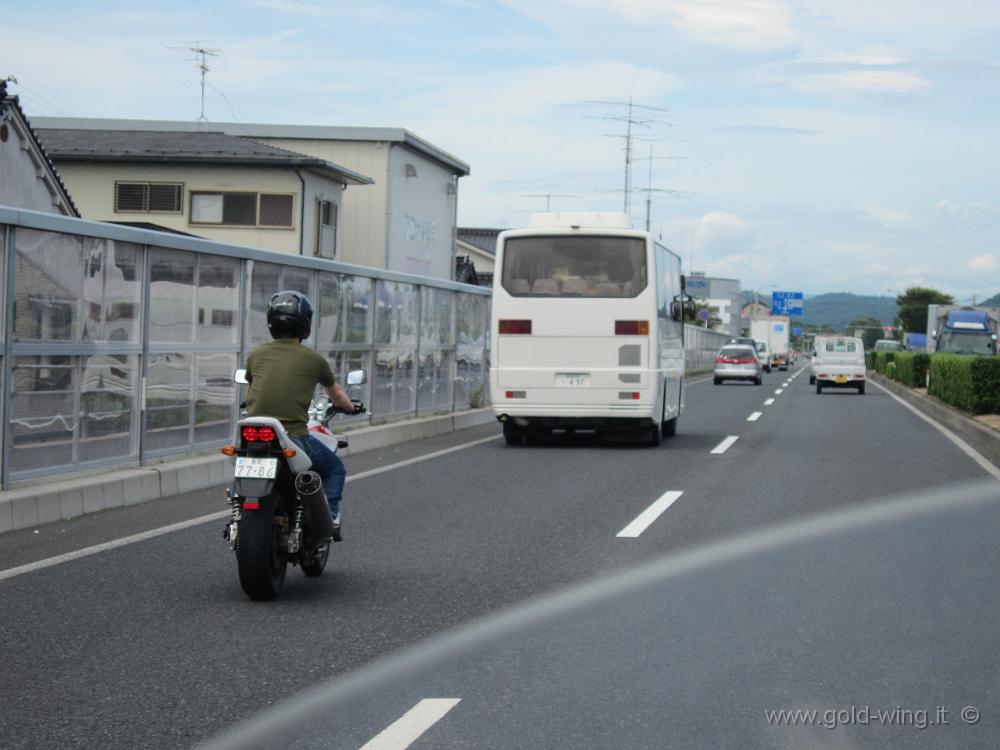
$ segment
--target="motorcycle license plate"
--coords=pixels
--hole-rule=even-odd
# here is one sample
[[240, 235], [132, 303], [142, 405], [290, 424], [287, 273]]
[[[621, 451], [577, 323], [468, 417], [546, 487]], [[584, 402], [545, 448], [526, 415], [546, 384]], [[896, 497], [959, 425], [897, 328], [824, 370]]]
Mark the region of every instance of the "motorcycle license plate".
[[276, 477], [278, 462], [278, 458], [261, 458], [237, 457], [235, 465], [235, 478], [272, 479]]

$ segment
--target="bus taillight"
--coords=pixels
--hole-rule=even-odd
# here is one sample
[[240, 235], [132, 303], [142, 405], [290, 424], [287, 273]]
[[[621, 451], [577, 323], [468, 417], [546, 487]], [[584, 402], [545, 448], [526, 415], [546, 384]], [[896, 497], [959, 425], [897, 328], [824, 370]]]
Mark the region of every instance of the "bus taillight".
[[649, 335], [649, 320], [615, 320], [615, 335]]
[[499, 334], [532, 334], [532, 320], [521, 320], [501, 319], [499, 322]]

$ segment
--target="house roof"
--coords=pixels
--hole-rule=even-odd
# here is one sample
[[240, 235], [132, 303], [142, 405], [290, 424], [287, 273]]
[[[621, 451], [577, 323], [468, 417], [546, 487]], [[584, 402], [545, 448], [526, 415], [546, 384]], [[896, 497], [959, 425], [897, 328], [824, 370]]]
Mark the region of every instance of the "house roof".
[[[470, 166], [456, 157], [403, 128], [264, 124], [228, 123], [211, 123], [206, 126], [221, 133], [248, 138], [269, 138], [315, 140], [385, 142], [399, 143], [439, 163], [461, 177], [470, 174]], [[82, 130], [135, 130], [204, 132], [206, 125], [196, 122], [48, 117], [37, 120], [43, 127]]]
[[498, 233], [505, 230], [493, 228], [460, 228], [456, 229], [456, 239], [473, 246], [495, 257]]
[[360, 185], [374, 183], [371, 178], [327, 161], [220, 132], [179, 132], [148, 130], [108, 130], [64, 128], [39, 128], [38, 133], [52, 158], [58, 161], [181, 164], [282, 167], [302, 168], [346, 184]]
[[24, 135], [30, 142], [30, 148], [35, 151], [36, 155], [43, 163], [43, 167], [49, 178], [49, 189], [55, 193], [64, 201], [65, 207], [71, 216], [79, 218], [80, 213], [37, 133], [32, 127], [26, 115], [21, 107], [17, 96], [9, 96], [6, 88], [7, 80], [0, 80], [0, 116], [9, 107], [24, 131]]

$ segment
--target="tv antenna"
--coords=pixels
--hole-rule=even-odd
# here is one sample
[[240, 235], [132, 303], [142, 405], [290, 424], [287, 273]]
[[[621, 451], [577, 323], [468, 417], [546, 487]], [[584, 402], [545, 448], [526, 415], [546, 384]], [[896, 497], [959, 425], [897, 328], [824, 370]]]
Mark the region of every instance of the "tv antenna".
[[647, 232], [651, 231], [651, 213], [652, 193], [666, 193], [672, 195], [686, 197], [694, 194], [690, 192], [671, 189], [653, 188], [653, 162], [656, 160], [683, 160], [687, 158], [683, 156], [669, 157], [654, 157], [653, 148], [653, 143], [650, 141], [650, 150], [649, 157], [637, 158], [633, 160], [638, 161], [647, 160], [649, 164], [647, 187], [643, 188], [636, 188], [633, 192], [642, 192], [646, 193], [646, 197], [645, 202], [646, 206], [645, 229]]
[[543, 196], [546, 200], [546, 212], [550, 212], [551, 198], [575, 198], [579, 196], [568, 194], [540, 193], [534, 193], [532, 194], [522, 194], [522, 197], [536, 198], [534, 197], [542, 198]]
[[169, 48], [191, 52], [195, 54], [195, 60], [200, 73], [201, 112], [197, 122], [208, 122], [207, 117], [205, 115], [205, 96], [206, 76], [210, 69], [207, 64], [207, 57], [218, 57], [223, 51], [221, 49], [202, 47], [199, 41], [194, 41], [193, 46], [185, 47], [171, 47]]
[[655, 124], [670, 126], [671, 123], [654, 119], [638, 119], [638, 109], [647, 112], [668, 112], [665, 108], [633, 103], [633, 99], [630, 95], [626, 101], [615, 101], [587, 100], [586, 104], [594, 104], [611, 105], [624, 108], [624, 113], [603, 118], [626, 123], [626, 131], [624, 135], [611, 135], [607, 137], [623, 138], [625, 142], [625, 160], [623, 196], [624, 212], [627, 216], [630, 212], [632, 184], [633, 142], [637, 140], [649, 141], [653, 139], [638, 136], [633, 133], [634, 129]]

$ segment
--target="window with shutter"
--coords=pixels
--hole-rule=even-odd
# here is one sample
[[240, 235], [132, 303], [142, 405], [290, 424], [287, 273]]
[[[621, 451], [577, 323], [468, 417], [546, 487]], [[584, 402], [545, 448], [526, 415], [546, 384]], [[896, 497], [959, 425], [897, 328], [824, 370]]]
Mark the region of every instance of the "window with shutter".
[[169, 183], [149, 184], [149, 211], [168, 212], [180, 212], [182, 209], [182, 185]]
[[182, 212], [183, 183], [163, 183], [115, 182], [115, 212], [167, 212], [178, 213]]
[[145, 183], [131, 183], [115, 182], [115, 212], [148, 212], [149, 185]]

